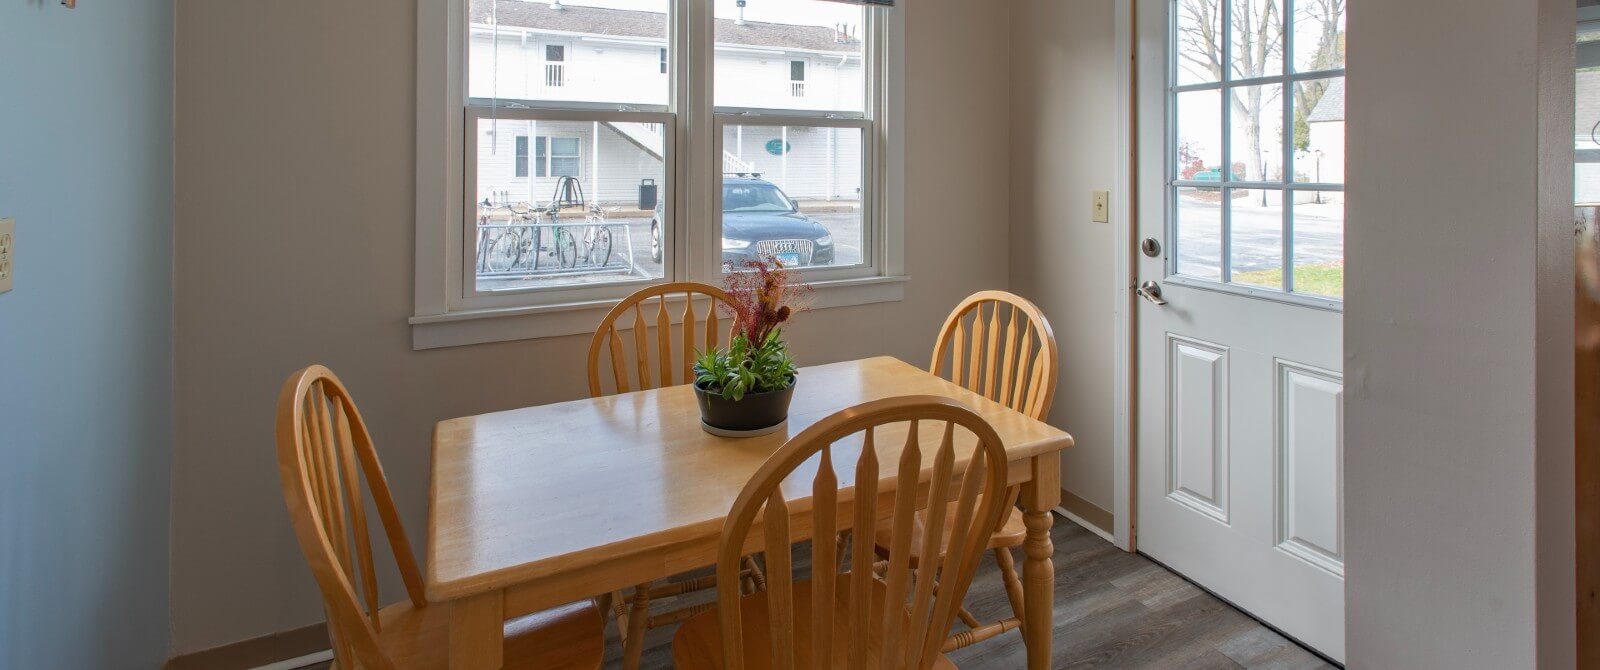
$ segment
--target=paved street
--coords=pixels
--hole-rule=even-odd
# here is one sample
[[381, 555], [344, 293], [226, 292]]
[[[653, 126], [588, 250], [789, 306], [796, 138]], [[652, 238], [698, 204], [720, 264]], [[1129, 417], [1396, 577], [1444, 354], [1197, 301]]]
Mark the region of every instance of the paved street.
[[[1276, 269], [1282, 265], [1282, 208], [1274, 202], [1263, 207], [1258, 197], [1245, 197], [1234, 200], [1232, 212], [1232, 266], [1236, 272]], [[1186, 196], [1179, 199], [1177, 254], [1180, 274], [1220, 280], [1221, 252], [1221, 203]], [[1325, 203], [1304, 202], [1295, 205], [1294, 250], [1297, 265], [1342, 262], [1344, 221], [1342, 201], [1332, 200], [1343, 194], [1330, 194]]]

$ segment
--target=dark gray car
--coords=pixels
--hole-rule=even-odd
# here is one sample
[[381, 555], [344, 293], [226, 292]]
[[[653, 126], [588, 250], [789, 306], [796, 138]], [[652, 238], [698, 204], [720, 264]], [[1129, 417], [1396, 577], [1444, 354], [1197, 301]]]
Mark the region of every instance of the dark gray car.
[[[831, 233], [820, 223], [800, 212], [798, 206], [774, 184], [758, 177], [728, 176], [723, 179], [722, 206], [722, 264], [725, 270], [742, 267], [747, 262], [769, 256], [774, 257], [787, 267], [800, 267], [832, 264], [834, 256], [834, 244]], [[651, 256], [658, 263], [662, 257], [660, 214], [665, 205], [664, 201], [651, 221]]]

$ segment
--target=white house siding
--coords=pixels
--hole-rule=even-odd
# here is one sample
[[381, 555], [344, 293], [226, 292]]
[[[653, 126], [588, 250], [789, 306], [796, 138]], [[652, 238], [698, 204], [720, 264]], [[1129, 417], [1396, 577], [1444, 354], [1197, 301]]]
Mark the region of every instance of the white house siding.
[[[864, 107], [865, 83], [863, 79], [860, 58], [856, 55], [792, 52], [784, 54], [758, 54], [739, 47], [718, 45], [716, 52], [715, 85], [717, 89], [716, 105], [728, 107], [783, 109], [861, 111]], [[791, 61], [806, 61], [804, 96], [794, 97], [791, 76]]]
[[[1320, 162], [1320, 176], [1325, 182], [1342, 183], [1345, 178], [1345, 138], [1346, 122], [1341, 121], [1313, 122], [1309, 124], [1309, 150], [1323, 152]], [[1308, 156], [1296, 156], [1296, 179], [1302, 178], [1315, 181], [1317, 178], [1316, 161]], [[1321, 199], [1326, 202], [1331, 199], [1337, 202], [1343, 202], [1342, 192], [1321, 193]], [[1301, 202], [1318, 198], [1314, 193], [1302, 193], [1300, 197]]]
[[[579, 174], [586, 196], [604, 206], [634, 206], [638, 204], [639, 186], [642, 179], [653, 179], [664, 188], [664, 166], [660, 158], [605, 124], [598, 124], [599, 154], [597, 164], [594, 150], [597, 126], [594, 122], [507, 120], [482, 119], [479, 124], [478, 141], [478, 200], [488, 199], [494, 202], [523, 202], [539, 204], [548, 202], [555, 192], [558, 176], [537, 177], [535, 136], [578, 137], [580, 147]], [[529, 177], [517, 177], [515, 169], [516, 136], [529, 136]]]
[[1594, 204], [1600, 203], [1600, 164], [1592, 163], [1584, 163], [1577, 166], [1575, 177], [1575, 203]]
[[725, 152], [749, 164], [766, 179], [776, 184], [792, 198], [803, 200], [856, 200], [860, 199], [862, 132], [856, 129], [790, 127], [788, 133], [789, 151], [781, 157], [767, 152], [767, 142], [782, 138], [782, 128], [769, 126], [724, 126], [723, 147]]
[[[608, 102], [646, 104], [667, 104], [668, 75], [660, 72], [660, 48], [666, 44], [637, 40], [612, 40], [600, 37], [547, 34], [529, 30], [501, 29], [497, 39], [492, 31], [486, 29], [473, 31], [469, 57], [472, 61], [469, 89], [471, 97], [542, 100]], [[565, 76], [561, 87], [548, 86], [544, 48], [548, 45], [565, 46]]]
[[[482, 98], [665, 104], [669, 76], [660, 72], [660, 49], [666, 42], [650, 38], [568, 34], [506, 26], [497, 29], [475, 25], [470, 44], [470, 96]], [[603, 123], [598, 128], [599, 152], [595, 154], [596, 126], [589, 122], [484, 119], [478, 127], [478, 200], [544, 203], [553, 195], [557, 177], [539, 177], [532, 163], [536, 136], [573, 136], [581, 141], [581, 179], [588, 197], [606, 206], [637, 205], [640, 180], [653, 179], [665, 189], [663, 164], [653, 143], [636, 142]], [[831, 53], [718, 44], [716, 77], [721, 86], [718, 105], [759, 108], [860, 110], [864, 104], [864, 85], [859, 51]], [[744, 126], [742, 143], [737, 126], [726, 127], [725, 150], [750, 164], [794, 198], [804, 200], [860, 200], [863, 137], [860, 130], [794, 127], [788, 133], [789, 150], [782, 157], [767, 152], [766, 142], [781, 137], [780, 127]], [[551, 87], [547, 78], [545, 47], [554, 43], [565, 46], [563, 86]], [[529, 136], [529, 177], [515, 177], [515, 136]], [[807, 62], [803, 96], [793, 96], [790, 66], [795, 59]]]
[[[666, 42], [635, 38], [619, 39], [544, 33], [532, 30], [502, 28], [497, 35], [487, 27], [473, 32], [470, 54], [473, 64], [468, 88], [472, 97], [540, 100], [667, 104], [669, 75], [660, 72], [660, 50]], [[815, 110], [863, 110], [865, 86], [859, 54], [797, 52], [771, 53], [730, 45], [717, 47], [716, 85], [723, 91], [716, 102], [723, 106]], [[548, 86], [545, 56], [546, 45], [565, 46], [563, 86]], [[791, 84], [791, 61], [806, 61], [804, 96], [795, 97]]]
[[[478, 123], [478, 183], [476, 200], [545, 203], [553, 196], [558, 177], [537, 177], [536, 136], [578, 138], [580, 147], [579, 176], [587, 196], [606, 206], [636, 206], [641, 179], [653, 179], [664, 188], [664, 166], [658, 156], [604, 123], [598, 125], [599, 151], [597, 164], [594, 149], [597, 125], [591, 122], [485, 119]], [[724, 151], [746, 162], [792, 197], [801, 200], [858, 201], [861, 187], [861, 131], [854, 129], [791, 127], [788, 133], [789, 151], [782, 157], [767, 152], [767, 142], [782, 138], [782, 128], [763, 126], [725, 126]], [[529, 177], [515, 176], [516, 138], [529, 136]]]

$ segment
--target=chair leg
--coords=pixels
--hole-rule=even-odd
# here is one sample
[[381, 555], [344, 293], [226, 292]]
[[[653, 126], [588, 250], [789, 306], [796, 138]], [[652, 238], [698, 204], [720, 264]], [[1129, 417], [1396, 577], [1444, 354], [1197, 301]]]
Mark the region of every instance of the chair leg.
[[[648, 620], [648, 605], [650, 597], [650, 585], [646, 583], [636, 586], [631, 606], [624, 616], [619, 616], [618, 622], [624, 648], [623, 667], [629, 670], [637, 670], [642, 656], [644, 634]], [[619, 615], [623, 607], [619, 602]]]
[[1015, 617], [1020, 621], [1025, 619], [1024, 596], [1024, 589], [1015, 567], [1014, 558], [1009, 548], [998, 547], [993, 550], [999, 568], [1001, 572], [1006, 593]]

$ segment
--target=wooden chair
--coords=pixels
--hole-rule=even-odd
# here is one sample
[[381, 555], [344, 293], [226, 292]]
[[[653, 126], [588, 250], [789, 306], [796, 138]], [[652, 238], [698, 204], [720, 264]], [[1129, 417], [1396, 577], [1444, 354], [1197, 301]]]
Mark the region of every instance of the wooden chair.
[[[971, 391], [1035, 419], [1044, 420], [1052, 406], [1060, 358], [1050, 324], [1039, 309], [1025, 298], [1001, 291], [983, 291], [966, 298], [950, 315], [940, 331], [929, 370]], [[1000, 569], [1013, 616], [984, 624], [963, 607], [958, 614], [968, 629], [951, 638], [951, 649], [964, 647], [1021, 628], [1024, 617], [1023, 590], [1010, 549], [1023, 545], [1027, 531], [1019, 514], [1012, 513], [1020, 491], [1014, 488], [1006, 493], [1003, 523], [988, 544]], [[880, 555], [888, 556], [892, 536], [889, 527], [879, 525], [874, 542]], [[915, 551], [910, 559], [915, 566], [923, 554]], [[913, 548], [922, 547], [920, 540], [912, 543]], [[913, 532], [920, 538], [921, 528]]]
[[[588, 378], [591, 397], [599, 397], [636, 390], [646, 390], [694, 382], [692, 370], [698, 352], [718, 346], [722, 332], [717, 306], [734, 307], [731, 297], [719, 287], [693, 282], [680, 282], [652, 286], [635, 292], [608, 312], [592, 338], [588, 356]], [[682, 298], [683, 306], [676, 311], [682, 322], [676, 329], [667, 303]], [[702, 313], [705, 321], [702, 332], [697, 324]], [[625, 340], [621, 332], [631, 330], [631, 336]], [[649, 332], [651, 326], [657, 330], [653, 339]], [[673, 337], [675, 329], [678, 333], [676, 346]], [[611, 374], [604, 374], [608, 362]], [[609, 389], [602, 381], [612, 381]]]
[[[683, 282], [652, 286], [634, 293], [608, 312], [591, 340], [588, 358], [588, 378], [591, 397], [691, 383], [695, 379], [692, 370], [698, 352], [719, 346], [721, 332], [718, 306], [734, 307], [731, 297], [719, 287], [699, 283]], [[643, 636], [646, 630], [675, 623], [713, 607], [709, 602], [650, 616], [649, 602], [716, 587], [717, 577], [706, 576], [658, 585], [640, 584], [629, 594], [613, 593], [612, 597], [624, 650], [624, 666], [636, 669], [643, 651]], [[764, 574], [753, 560], [746, 556], [739, 580], [742, 590], [754, 591], [764, 587]], [[683, 305], [669, 310], [668, 303], [681, 298]], [[677, 327], [672, 326], [674, 310], [681, 321]], [[653, 338], [648, 331], [652, 326], [657, 330]], [[622, 332], [631, 330], [631, 335], [625, 338]], [[704, 314], [703, 330], [698, 322]]]
[[[449, 605], [427, 603], [419, 570], [366, 427], [346, 388], [329, 369], [315, 364], [292, 375], [284, 385], [278, 403], [276, 425], [279, 473], [291, 523], [323, 597], [336, 668], [445, 668], [448, 664]], [[504, 655], [506, 668], [599, 668], [603, 654], [603, 618], [594, 602], [580, 602], [507, 622]], [[361, 484], [363, 479], [397, 563], [408, 599], [380, 609], [377, 581]]]
[[[831, 415], [794, 437], [763, 464], [735, 501], [721, 533], [717, 570], [726, 583], [736, 578], [742, 553], [753, 546], [764, 548], [769, 570], [767, 590], [746, 597], [734, 589], [719, 589], [717, 609], [689, 619], [677, 632], [672, 649], [677, 668], [954, 668], [940, 653], [989, 537], [1000, 521], [1007, 473], [1005, 450], [993, 429], [974, 412], [951, 399], [934, 396], [909, 396], [872, 401]], [[872, 527], [883, 516], [877, 508], [891, 494], [892, 558], [882, 563], [861, 547], [851, 552], [848, 572], [839, 574], [838, 544], [840, 527]], [[808, 536], [814, 539], [810, 580], [791, 583], [791, 544]], [[909, 564], [917, 524], [945, 531], [921, 534], [921, 555], [933, 555], [935, 538], [950, 538], [941, 560]], [[858, 451], [852, 485], [841, 490], [833, 462], [836, 451], [843, 457]], [[810, 493], [811, 500], [795, 506], [810, 511], [792, 519], [787, 495]], [[957, 429], [972, 435], [970, 453], [957, 455]], [[783, 480], [802, 471], [816, 472], [809, 488]], [[891, 449], [901, 440], [885, 437], [881, 446], [876, 437], [902, 431], [907, 435], [897, 452]], [[938, 435], [937, 445], [927, 454], [922, 444], [929, 435]], [[752, 541], [750, 534], [760, 518], [762, 541]], [[932, 501], [925, 513], [918, 513], [919, 500]], [[847, 523], [839, 523], [840, 509], [848, 510]], [[957, 458], [968, 458], [957, 477]]]

